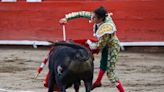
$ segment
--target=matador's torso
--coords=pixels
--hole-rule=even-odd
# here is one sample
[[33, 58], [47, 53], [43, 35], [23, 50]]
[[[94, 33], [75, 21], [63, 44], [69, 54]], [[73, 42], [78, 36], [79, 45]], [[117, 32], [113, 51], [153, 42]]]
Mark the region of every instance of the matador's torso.
[[[107, 45], [111, 47], [115, 47], [113, 46], [118, 45], [120, 44], [118, 39], [116, 35], [116, 31], [117, 31], [116, 27], [112, 19], [110, 14], [109, 13], [104, 22], [105, 23], [103, 23], [100, 25], [94, 24], [93, 29], [93, 35], [98, 39], [97, 46], [97, 47], [101, 49], [103, 48]], [[69, 20], [76, 18], [81, 18], [79, 17], [91, 19], [91, 17], [92, 13], [90, 12], [85, 11], [81, 11], [79, 12], [73, 12], [65, 15], [65, 17], [68, 21]]]

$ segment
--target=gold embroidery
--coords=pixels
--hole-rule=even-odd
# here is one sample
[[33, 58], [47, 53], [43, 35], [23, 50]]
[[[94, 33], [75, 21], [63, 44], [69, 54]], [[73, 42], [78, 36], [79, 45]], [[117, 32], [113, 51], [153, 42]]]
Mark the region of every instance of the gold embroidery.
[[105, 23], [101, 25], [96, 34], [99, 38], [100, 37], [107, 33], [110, 34], [114, 32], [112, 25]]

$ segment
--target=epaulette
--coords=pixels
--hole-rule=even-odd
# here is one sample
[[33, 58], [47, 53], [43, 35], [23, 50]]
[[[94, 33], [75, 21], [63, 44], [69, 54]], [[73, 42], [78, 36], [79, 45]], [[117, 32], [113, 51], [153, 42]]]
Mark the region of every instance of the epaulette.
[[95, 36], [99, 38], [105, 34], [111, 34], [115, 32], [113, 29], [113, 26], [109, 23], [103, 23], [98, 29], [95, 35], [97, 35]]

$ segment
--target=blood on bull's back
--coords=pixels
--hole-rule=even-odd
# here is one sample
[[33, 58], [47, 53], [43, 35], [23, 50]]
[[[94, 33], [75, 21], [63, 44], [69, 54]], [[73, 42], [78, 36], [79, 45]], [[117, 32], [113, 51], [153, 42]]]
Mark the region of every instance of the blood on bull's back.
[[74, 84], [75, 91], [77, 92], [79, 88], [80, 82], [80, 80], [83, 80], [86, 85], [86, 92], [90, 92], [93, 76], [93, 57], [90, 51], [84, 47], [77, 44], [67, 43], [63, 42], [65, 43], [59, 43], [55, 44], [55, 47], [52, 53], [49, 58], [49, 68], [50, 72], [49, 85], [49, 92], [53, 92], [53, 87], [55, 84], [59, 87], [62, 92], [65, 92], [65, 89], [69, 87], [73, 84]]

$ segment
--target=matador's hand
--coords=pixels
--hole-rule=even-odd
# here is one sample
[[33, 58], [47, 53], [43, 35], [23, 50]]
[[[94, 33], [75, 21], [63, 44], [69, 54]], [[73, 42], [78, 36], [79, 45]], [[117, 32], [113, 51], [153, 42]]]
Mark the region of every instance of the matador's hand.
[[66, 24], [67, 23], [67, 19], [65, 18], [63, 18], [59, 20], [59, 23], [62, 24]]
[[93, 50], [97, 49], [97, 44], [88, 39], [86, 42], [89, 46], [91, 50]]

